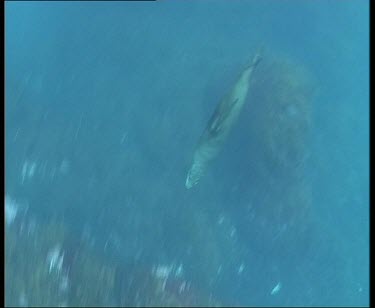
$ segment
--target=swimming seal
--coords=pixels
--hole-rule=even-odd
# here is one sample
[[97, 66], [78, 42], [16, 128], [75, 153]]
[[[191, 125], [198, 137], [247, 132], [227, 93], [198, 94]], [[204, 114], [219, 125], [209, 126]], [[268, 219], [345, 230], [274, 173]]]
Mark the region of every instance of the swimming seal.
[[246, 99], [249, 87], [250, 78], [255, 68], [261, 60], [259, 53], [257, 53], [253, 59], [252, 63], [244, 69], [231, 91], [220, 101], [209, 121], [195, 149], [192, 164], [187, 176], [185, 184], [186, 188], [189, 189], [197, 184], [202, 176], [203, 176], [208, 163], [214, 159], [220, 150], [233, 124], [237, 119]]

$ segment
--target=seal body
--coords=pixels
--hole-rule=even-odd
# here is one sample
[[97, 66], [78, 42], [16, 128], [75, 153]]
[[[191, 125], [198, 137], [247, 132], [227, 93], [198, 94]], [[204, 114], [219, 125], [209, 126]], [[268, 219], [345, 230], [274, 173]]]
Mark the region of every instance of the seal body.
[[221, 101], [216, 108], [207, 125], [200, 139], [194, 152], [193, 161], [185, 182], [185, 186], [189, 189], [198, 183], [200, 179], [203, 175], [209, 162], [213, 160], [217, 155], [226, 139], [233, 124], [237, 119], [245, 102], [249, 87], [250, 78], [255, 68], [260, 60], [260, 56], [257, 54], [254, 58], [252, 63], [241, 73], [237, 81], [232, 89]]

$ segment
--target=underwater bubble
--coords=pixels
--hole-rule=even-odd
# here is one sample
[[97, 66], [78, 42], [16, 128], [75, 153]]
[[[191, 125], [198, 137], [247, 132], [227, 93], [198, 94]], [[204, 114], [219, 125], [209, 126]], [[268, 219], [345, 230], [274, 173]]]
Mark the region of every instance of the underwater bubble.
[[11, 225], [17, 215], [19, 208], [18, 204], [15, 201], [15, 200], [8, 196], [5, 196], [5, 219], [6, 225]]

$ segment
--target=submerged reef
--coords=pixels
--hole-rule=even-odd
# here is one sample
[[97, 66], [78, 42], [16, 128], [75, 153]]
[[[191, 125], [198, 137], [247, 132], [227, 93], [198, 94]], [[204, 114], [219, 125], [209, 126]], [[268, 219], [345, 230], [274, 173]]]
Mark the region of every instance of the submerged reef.
[[304, 67], [284, 57], [265, 57], [253, 81], [251, 97], [253, 104], [247, 118], [249, 133], [249, 143], [246, 147], [246, 155], [251, 158], [251, 185], [248, 190], [248, 201], [243, 205], [238, 218], [243, 232], [246, 236], [262, 250], [279, 254], [283, 252], [288, 253], [296, 248], [305, 249], [311, 232], [311, 213], [312, 195], [311, 186], [306, 177], [306, 169], [310, 148], [310, 142], [309, 135], [311, 127], [312, 105], [314, 94], [314, 87], [311, 76]]
[[312, 101], [314, 92], [314, 88], [312, 78], [308, 72], [303, 66], [292, 61], [286, 58], [267, 58], [263, 63], [258, 72], [253, 84], [252, 101], [257, 102], [252, 105], [256, 109], [249, 116], [249, 127], [251, 134], [251, 139], [256, 140], [256, 144], [264, 156], [262, 160], [271, 168], [274, 170], [282, 171], [290, 176], [294, 176], [298, 174], [305, 161], [308, 156], [309, 135], [311, 126], [311, 121]]
[[184, 277], [179, 268], [141, 263], [123, 264], [114, 261], [92, 247], [88, 241], [71, 231], [61, 222], [57, 220], [46, 223], [38, 222], [27, 214], [13, 219], [6, 229], [5, 246], [5, 306], [12, 306], [110, 306], [124, 307], [129, 306], [218, 306], [218, 302], [209, 296], [197, 291], [193, 284]]
[[64, 305], [66, 292], [68, 287], [67, 274], [63, 268], [64, 256], [61, 244], [64, 237], [64, 230], [60, 224], [51, 223], [51, 225], [43, 228], [33, 220], [18, 217], [5, 231], [5, 306], [39, 306]]

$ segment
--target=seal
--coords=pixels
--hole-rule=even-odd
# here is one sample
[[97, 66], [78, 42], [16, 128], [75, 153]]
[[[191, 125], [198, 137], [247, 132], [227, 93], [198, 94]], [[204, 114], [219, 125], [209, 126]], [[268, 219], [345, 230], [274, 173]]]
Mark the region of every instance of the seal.
[[185, 184], [185, 188], [189, 189], [197, 184], [202, 176], [203, 176], [208, 164], [216, 157], [223, 145], [228, 135], [231, 128], [237, 119], [240, 112], [245, 102], [249, 87], [250, 78], [255, 68], [261, 60], [259, 53], [254, 56], [252, 63], [244, 69], [231, 90], [220, 102], [216, 108], [199, 140], [194, 152], [192, 165], [188, 172]]

